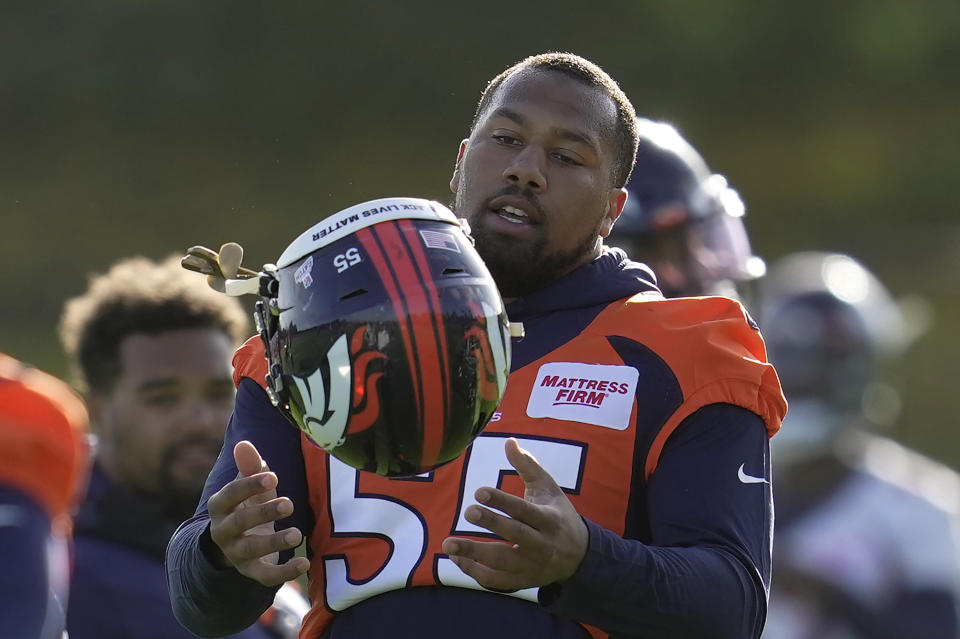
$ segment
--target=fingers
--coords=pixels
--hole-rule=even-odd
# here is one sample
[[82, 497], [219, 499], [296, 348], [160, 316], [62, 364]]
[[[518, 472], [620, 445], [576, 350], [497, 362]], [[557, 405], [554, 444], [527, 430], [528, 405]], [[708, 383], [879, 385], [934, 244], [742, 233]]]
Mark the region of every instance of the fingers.
[[518, 572], [530, 568], [534, 562], [515, 545], [501, 542], [479, 541], [462, 538], [446, 538], [442, 545], [442, 549], [452, 559], [462, 559], [480, 563], [490, 570]]
[[532, 454], [520, 447], [516, 439], [511, 437], [506, 440], [504, 446], [505, 451], [508, 462], [516, 469], [520, 477], [528, 486], [532, 482], [536, 482], [547, 481], [552, 484], [556, 485], [551, 476], [542, 467]]
[[305, 557], [294, 557], [281, 564], [265, 561], [259, 558], [244, 562], [236, 565], [238, 572], [266, 586], [274, 586], [296, 579], [308, 571], [310, 566], [309, 560]]
[[216, 511], [209, 509], [211, 517], [211, 535], [215, 534], [214, 541], [224, 541], [228, 543], [231, 538], [242, 536], [250, 531], [265, 532], [273, 532], [275, 522], [288, 517], [293, 513], [293, 504], [288, 498], [283, 497], [256, 503], [253, 499], [249, 499], [234, 508], [222, 511], [219, 502]]
[[[476, 491], [476, 499], [489, 508], [473, 504], [465, 509], [464, 516], [469, 522], [482, 527], [513, 543], [528, 543], [533, 540], [537, 531], [548, 529], [551, 525], [550, 514], [536, 505], [508, 493], [487, 488], [481, 488]], [[491, 508], [503, 513], [494, 512]]]
[[234, 456], [237, 467], [240, 473], [245, 476], [250, 476], [258, 473], [267, 471], [268, 467], [256, 448], [251, 442], [245, 440], [237, 443], [234, 448]]
[[[240, 566], [253, 560], [259, 560], [272, 554], [296, 548], [304, 539], [298, 528], [292, 527], [279, 531], [247, 534], [234, 538], [230, 546], [228, 555], [236, 565]], [[277, 562], [275, 557], [270, 563], [275, 565]]]
[[514, 438], [505, 441], [505, 456], [524, 482], [524, 498], [490, 487], [481, 487], [474, 494], [479, 504], [468, 506], [463, 515], [471, 523], [495, 534], [509, 543], [450, 538], [444, 541], [443, 549], [460, 569], [486, 588], [504, 590], [544, 585], [569, 578], [576, 571], [585, 553], [589, 538], [586, 525], [564, 492], [531, 454], [521, 448]]
[[275, 474], [269, 472], [269, 466], [262, 458], [253, 444], [248, 441], [241, 441], [234, 447], [234, 456], [238, 469], [238, 479], [246, 476], [257, 479], [264, 489], [246, 498], [248, 503], [263, 503], [277, 497], [276, 487], [278, 483], [278, 479]]
[[262, 504], [277, 498], [276, 488], [278, 480], [275, 474], [268, 472], [268, 466], [252, 443], [242, 440], [234, 448], [234, 458], [239, 471], [236, 479], [229, 482], [208, 500], [208, 510], [213, 520], [225, 517], [235, 510], [251, 504]]
[[265, 473], [249, 477], [238, 475], [237, 479], [232, 480], [211, 496], [208, 502], [208, 511], [211, 518], [227, 516], [231, 512], [249, 500], [252, 503], [264, 503], [277, 497], [276, 493], [277, 477], [272, 473]]
[[499, 571], [493, 568], [466, 557], [450, 555], [450, 559], [465, 573], [486, 589], [501, 592], [514, 592], [523, 587], [517, 583], [516, 578], [510, 573]]
[[481, 541], [463, 538], [446, 538], [442, 545], [442, 550], [460, 569], [486, 588], [501, 590], [519, 589], [535, 586], [541, 586], [567, 579], [575, 573], [581, 562], [585, 551], [585, 541], [583, 547], [564, 536], [543, 536], [535, 532], [529, 541], [511, 544], [498, 541]]
[[[294, 527], [275, 532], [275, 522], [292, 514], [294, 505], [286, 496], [255, 504], [252, 497], [223, 514], [218, 514], [222, 506], [214, 501], [220, 494], [210, 498], [211, 510], [210, 536], [221, 552], [226, 563], [236, 568], [240, 573], [265, 585], [274, 585], [298, 576], [308, 569], [309, 561], [278, 564], [280, 552], [295, 548], [303, 542], [303, 534]], [[223, 490], [241, 487], [245, 484], [271, 476], [267, 474], [239, 478], [229, 483]]]
[[234, 457], [238, 470], [237, 477], [229, 482], [210, 498], [207, 505], [210, 516], [210, 535], [223, 557], [225, 564], [231, 565], [240, 573], [265, 585], [274, 586], [298, 577], [309, 569], [309, 561], [302, 556], [279, 564], [279, 553], [293, 549], [302, 543], [303, 535], [296, 527], [275, 531], [275, 523], [290, 516], [294, 509], [293, 501], [286, 497], [278, 497], [276, 491], [278, 480], [250, 441], [240, 441], [234, 448]]
[[246, 576], [266, 586], [276, 586], [296, 579], [307, 572], [310, 566], [309, 560], [304, 557], [295, 557], [282, 564], [275, 565], [259, 563], [248, 572], [242, 572]]

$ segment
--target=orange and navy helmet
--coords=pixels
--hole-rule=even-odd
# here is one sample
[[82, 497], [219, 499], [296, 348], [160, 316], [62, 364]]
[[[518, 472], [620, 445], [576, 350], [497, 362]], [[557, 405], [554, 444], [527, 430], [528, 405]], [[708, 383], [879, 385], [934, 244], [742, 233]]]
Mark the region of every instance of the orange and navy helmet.
[[792, 459], [802, 454], [823, 452], [843, 429], [858, 427], [888, 427], [895, 423], [900, 407], [899, 392], [884, 380], [884, 367], [901, 355], [913, 339], [925, 330], [904, 312], [909, 308], [903, 306], [877, 277], [859, 261], [846, 254], [817, 251], [800, 251], [779, 258], [760, 282], [759, 315], [769, 358], [776, 368], [791, 407], [779, 453], [782, 459]]
[[267, 388], [273, 402], [311, 441], [350, 466], [385, 476], [408, 476], [424, 472], [457, 458], [483, 429], [502, 398], [510, 365], [509, 327], [499, 291], [460, 220], [438, 202], [411, 198], [386, 198], [358, 204], [330, 216], [303, 233], [283, 252], [276, 266], [264, 267], [256, 318], [269, 360]]
[[719, 295], [741, 298], [748, 292], [743, 285], [762, 275], [765, 269], [762, 259], [753, 255], [744, 223], [745, 206], [737, 192], [729, 186], [725, 177], [711, 172], [701, 155], [671, 124], [638, 118], [638, 152], [630, 181], [626, 186], [628, 198], [607, 242], [624, 249], [632, 259], [646, 263], [656, 273], [658, 286], [667, 297]]

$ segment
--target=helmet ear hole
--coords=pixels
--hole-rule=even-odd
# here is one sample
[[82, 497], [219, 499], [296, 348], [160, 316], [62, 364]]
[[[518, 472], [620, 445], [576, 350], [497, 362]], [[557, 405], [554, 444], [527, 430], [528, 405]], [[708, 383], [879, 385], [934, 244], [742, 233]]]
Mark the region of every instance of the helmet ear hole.
[[459, 457], [486, 425], [502, 399], [510, 366], [510, 336], [502, 298], [487, 268], [455, 216], [440, 203], [410, 198], [388, 198], [363, 203], [330, 216], [299, 236], [278, 259], [278, 293], [270, 308], [276, 308], [275, 331], [265, 331], [272, 391], [278, 408], [315, 444], [352, 467], [390, 477], [419, 475]]
[[340, 296], [340, 301], [345, 301], [365, 294], [369, 291], [361, 288], [358, 288], [346, 294]]

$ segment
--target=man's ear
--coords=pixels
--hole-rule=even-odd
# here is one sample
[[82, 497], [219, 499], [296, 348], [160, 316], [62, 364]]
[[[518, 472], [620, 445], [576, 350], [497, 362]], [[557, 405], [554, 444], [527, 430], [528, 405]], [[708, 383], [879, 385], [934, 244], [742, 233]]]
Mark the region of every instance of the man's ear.
[[607, 212], [601, 223], [600, 234], [604, 238], [608, 237], [612, 230], [614, 223], [619, 217], [627, 201], [628, 193], [625, 188], [611, 190], [609, 199]]
[[84, 398], [87, 406], [90, 418], [90, 429], [96, 435], [101, 435], [106, 415], [108, 400], [106, 394], [99, 392], [89, 391]]
[[463, 139], [459, 146], [455, 167], [449, 184], [451, 192], [456, 194], [460, 178], [460, 168], [468, 143], [468, 139]]

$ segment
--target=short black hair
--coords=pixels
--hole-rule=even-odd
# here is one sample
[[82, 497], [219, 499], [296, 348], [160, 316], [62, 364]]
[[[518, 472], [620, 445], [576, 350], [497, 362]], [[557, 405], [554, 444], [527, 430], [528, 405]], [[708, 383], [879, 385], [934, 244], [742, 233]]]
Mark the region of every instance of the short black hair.
[[597, 65], [584, 58], [568, 52], [548, 52], [525, 58], [502, 72], [488, 82], [481, 95], [471, 125], [471, 132], [475, 129], [482, 115], [499, 88], [506, 80], [520, 72], [528, 70], [543, 70], [559, 72], [585, 85], [601, 89], [615, 104], [617, 115], [613, 141], [616, 153], [611, 178], [615, 187], [622, 188], [628, 181], [635, 161], [638, 135], [635, 110], [630, 100], [612, 77]]
[[84, 390], [110, 392], [120, 375], [119, 351], [122, 340], [133, 334], [158, 334], [181, 329], [208, 328], [223, 331], [236, 345], [246, 336], [249, 329], [247, 315], [239, 301], [210, 289], [203, 278], [182, 268], [178, 256], [172, 256], [158, 263], [142, 256], [119, 260], [105, 273], [91, 276], [88, 291], [65, 304], [60, 323], [60, 338], [71, 362], [77, 385]]

